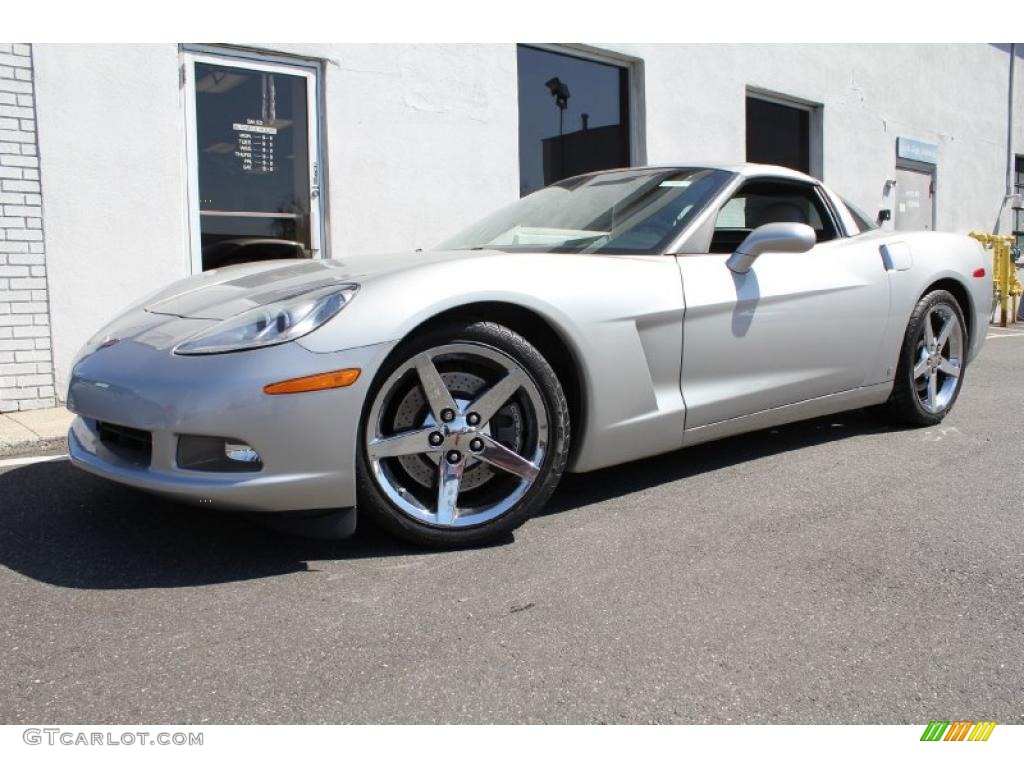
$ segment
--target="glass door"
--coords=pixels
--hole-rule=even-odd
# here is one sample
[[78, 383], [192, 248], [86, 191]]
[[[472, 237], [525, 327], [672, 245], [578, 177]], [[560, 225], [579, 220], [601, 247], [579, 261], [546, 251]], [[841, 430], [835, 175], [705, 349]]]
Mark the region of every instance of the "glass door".
[[283, 258], [321, 258], [321, 207], [318, 166], [317, 73], [316, 69], [216, 56], [185, 53], [185, 71], [190, 173], [191, 232], [193, 273], [246, 262]]

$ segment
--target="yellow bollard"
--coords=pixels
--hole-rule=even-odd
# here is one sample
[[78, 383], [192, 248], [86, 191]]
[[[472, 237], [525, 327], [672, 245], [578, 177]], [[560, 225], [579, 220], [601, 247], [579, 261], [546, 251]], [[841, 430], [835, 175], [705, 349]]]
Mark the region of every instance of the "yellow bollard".
[[976, 239], [987, 249], [992, 251], [993, 295], [1000, 308], [1000, 326], [1005, 327], [1010, 323], [1015, 323], [1019, 298], [1022, 294], [1022, 286], [1017, 277], [1016, 268], [1011, 256], [1013, 237], [1001, 236], [973, 232], [969, 235]]

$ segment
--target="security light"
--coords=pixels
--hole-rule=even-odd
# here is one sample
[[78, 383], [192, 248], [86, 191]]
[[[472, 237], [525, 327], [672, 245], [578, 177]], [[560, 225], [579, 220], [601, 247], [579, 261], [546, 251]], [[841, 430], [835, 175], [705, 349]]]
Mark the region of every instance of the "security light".
[[567, 102], [571, 95], [568, 86], [557, 77], [553, 77], [545, 83], [551, 94], [555, 98], [556, 104], [561, 111], [567, 109]]

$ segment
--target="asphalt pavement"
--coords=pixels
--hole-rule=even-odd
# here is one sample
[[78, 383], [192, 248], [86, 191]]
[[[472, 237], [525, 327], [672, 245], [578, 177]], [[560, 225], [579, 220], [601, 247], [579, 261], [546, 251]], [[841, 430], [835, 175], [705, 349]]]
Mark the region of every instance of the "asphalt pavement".
[[684, 723], [909, 723], [961, 719], [1024, 723], [1024, 529], [1021, 440], [1024, 417], [1024, 334], [990, 339], [949, 418], [938, 429], [894, 430], [864, 410], [765, 431], [565, 480], [546, 513], [495, 546], [449, 553], [418, 551], [364, 526], [346, 543], [306, 541], [263, 530], [245, 520], [176, 505], [93, 478], [58, 460], [0, 469], [0, 723], [276, 723], [419, 722]]

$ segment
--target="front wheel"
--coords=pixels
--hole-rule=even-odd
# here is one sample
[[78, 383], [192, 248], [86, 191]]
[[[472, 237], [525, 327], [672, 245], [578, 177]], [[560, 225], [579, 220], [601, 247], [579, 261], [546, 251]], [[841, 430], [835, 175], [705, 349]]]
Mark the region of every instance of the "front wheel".
[[916, 426], [930, 426], [940, 423], [953, 407], [962, 385], [967, 345], [966, 325], [958, 302], [948, 291], [936, 290], [925, 295], [918, 303], [909, 321], [900, 355], [892, 394], [887, 405], [891, 417], [900, 422]]
[[371, 389], [363, 424], [358, 467], [360, 508], [387, 529], [413, 542], [437, 546], [465, 546], [494, 538], [522, 524], [548, 500], [565, 468], [569, 446], [569, 416], [565, 395], [552, 368], [535, 347], [511, 329], [489, 322], [463, 321], [433, 330], [402, 343], [389, 358]]

